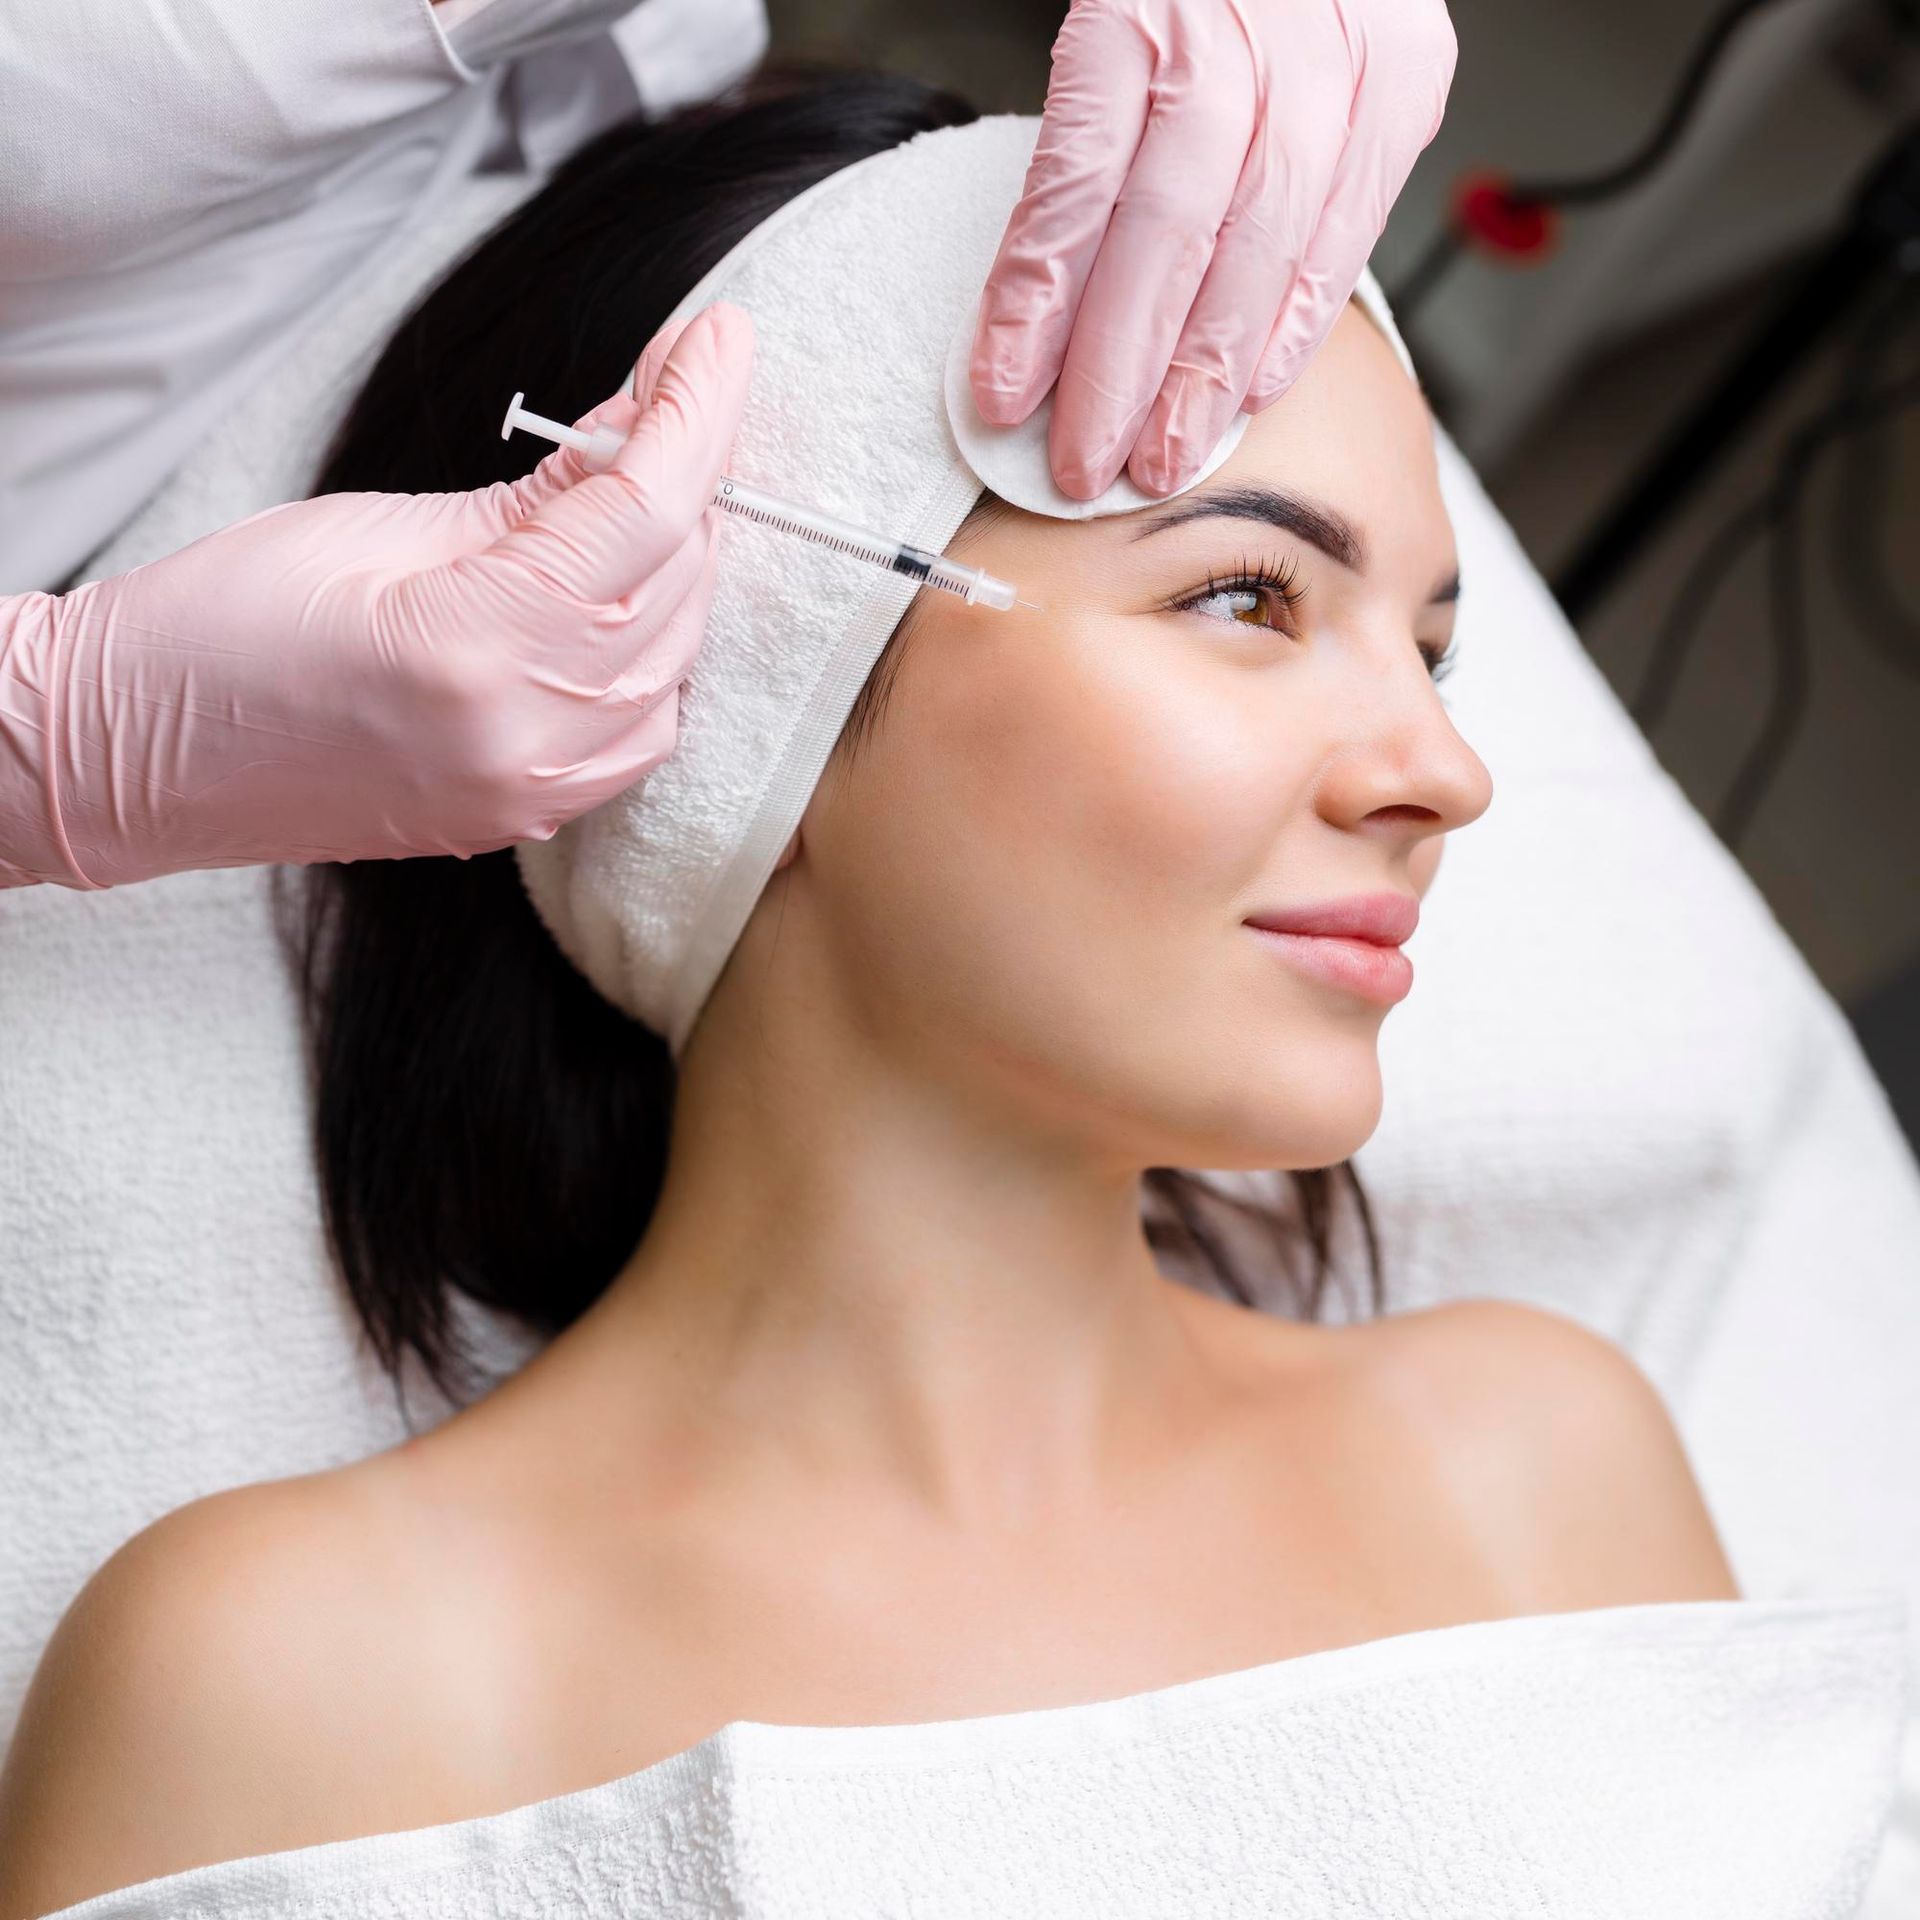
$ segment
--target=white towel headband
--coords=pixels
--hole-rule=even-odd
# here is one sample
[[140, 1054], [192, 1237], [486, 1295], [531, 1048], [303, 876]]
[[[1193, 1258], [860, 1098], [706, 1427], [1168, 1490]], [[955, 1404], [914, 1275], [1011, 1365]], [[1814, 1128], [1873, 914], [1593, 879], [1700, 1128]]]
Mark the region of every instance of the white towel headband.
[[[988, 427], [973, 410], [964, 368], [981, 291], [1025, 178], [1040, 124], [1037, 116], [1001, 115], [924, 133], [816, 182], [750, 232], [677, 304], [674, 319], [724, 298], [750, 313], [755, 331], [753, 380], [727, 466], [733, 476], [935, 552], [944, 549], [984, 487], [1035, 513], [1066, 518], [1130, 511], [1153, 502], [1122, 476], [1094, 501], [1075, 501], [1054, 488], [1046, 449], [1050, 399], [1017, 429]], [[698, 657], [681, 688], [677, 743], [671, 758], [612, 800], [516, 853], [529, 896], [562, 950], [606, 998], [665, 1037], [675, 1059], [808, 802], [857, 695], [916, 590], [914, 582], [728, 515], [721, 523], [717, 584]], [[1410, 372], [1411, 362], [1369, 273], [1358, 289]], [[1229, 456], [1247, 422], [1238, 415], [1191, 485]]]

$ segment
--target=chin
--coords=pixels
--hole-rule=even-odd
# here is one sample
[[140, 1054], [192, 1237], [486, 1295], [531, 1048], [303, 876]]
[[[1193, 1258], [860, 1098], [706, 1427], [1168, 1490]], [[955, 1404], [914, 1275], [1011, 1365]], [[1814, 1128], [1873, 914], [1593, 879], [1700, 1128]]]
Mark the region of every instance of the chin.
[[1315, 1086], [1310, 1109], [1326, 1144], [1326, 1155], [1318, 1164], [1333, 1164], [1359, 1150], [1377, 1129], [1384, 1106], [1384, 1087], [1376, 1049], [1370, 1043], [1362, 1049], [1352, 1049], [1350, 1060]]
[[[1382, 1077], [1373, 1049], [1319, 1048], [1311, 1060], [1283, 1056], [1277, 1072], [1259, 1072], [1256, 1058], [1246, 1053], [1224, 1067], [1215, 1084], [1219, 1097], [1205, 1102], [1198, 1124], [1180, 1130], [1187, 1136], [1176, 1153], [1169, 1147], [1153, 1164], [1247, 1170], [1274, 1168], [1306, 1169], [1336, 1164], [1359, 1150], [1377, 1129], [1384, 1103]], [[1185, 1090], [1190, 1097], [1199, 1090], [1191, 1084]]]

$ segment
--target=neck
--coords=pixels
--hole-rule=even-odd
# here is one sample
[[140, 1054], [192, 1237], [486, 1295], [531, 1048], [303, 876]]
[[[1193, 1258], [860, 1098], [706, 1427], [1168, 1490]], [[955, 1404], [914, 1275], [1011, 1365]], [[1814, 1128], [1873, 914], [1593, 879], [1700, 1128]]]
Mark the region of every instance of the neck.
[[1140, 1168], [1113, 1163], [971, 1090], [956, 1092], [860, 1038], [753, 1025], [753, 1043], [691, 1048], [682, 1066], [665, 1184], [649, 1232], [593, 1317], [600, 1337], [620, 1347], [623, 1380], [640, 1374], [646, 1403], [684, 1432], [777, 1453], [782, 1466], [836, 1489], [914, 1505], [936, 1522], [966, 1528], [1039, 1526], [1103, 1506], [1169, 1454], [1219, 1400], [1219, 1378], [1198, 1331], [1204, 1300], [1156, 1269], [1140, 1221]]

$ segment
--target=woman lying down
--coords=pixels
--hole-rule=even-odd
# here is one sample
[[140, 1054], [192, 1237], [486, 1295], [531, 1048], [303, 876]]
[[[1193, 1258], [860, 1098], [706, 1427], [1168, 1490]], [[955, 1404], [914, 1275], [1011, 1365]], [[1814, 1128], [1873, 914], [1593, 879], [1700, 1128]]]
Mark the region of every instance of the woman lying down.
[[[719, 525], [716, 594], [668, 763], [591, 816], [504, 854], [302, 870], [296, 945], [312, 1018], [319, 1178], [347, 1292], [381, 1360], [461, 1382], [453, 1418], [367, 1461], [193, 1501], [137, 1535], [85, 1587], [42, 1658], [0, 1794], [0, 1916], [802, 1916], [1840, 1916], [1862, 1894], [1891, 1790], [1903, 1668], [1897, 1600], [1741, 1599], [1660, 1398], [1620, 1350], [1557, 1314], [1488, 1300], [1389, 1312], [1375, 1254], [1371, 1311], [1325, 1312], [1335, 1225], [1372, 1229], [1348, 1160], [1380, 1118], [1379, 1029], [1412, 980], [1401, 953], [1449, 833], [1480, 818], [1492, 786], [1443, 699], [1458, 581], [1426, 407], [1385, 320], [1351, 304], [1307, 373], [1174, 499], [1048, 500], [1043, 428], [1024, 448], [949, 411], [946, 370], [1021, 182], [1037, 121], [988, 117], [907, 80], [812, 76], [601, 139], [474, 252], [399, 328], [334, 446], [321, 489], [459, 489], [526, 470], [539, 449], [495, 437], [510, 392], [569, 417], [617, 388], [663, 321], [721, 299], [752, 316], [753, 384], [729, 471], [1011, 580], [1032, 607], [976, 607], [737, 519]], [[1224, 1192], [1179, 1169], [1294, 1169], [1297, 1199], [1255, 1267]], [[453, 1309], [476, 1301], [550, 1337], [523, 1368], [477, 1389]]]

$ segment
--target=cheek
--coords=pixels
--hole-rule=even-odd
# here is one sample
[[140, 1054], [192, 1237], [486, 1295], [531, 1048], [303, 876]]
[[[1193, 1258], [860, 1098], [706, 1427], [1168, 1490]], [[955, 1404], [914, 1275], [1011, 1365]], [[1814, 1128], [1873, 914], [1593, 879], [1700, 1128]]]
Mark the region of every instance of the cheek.
[[953, 807], [985, 846], [1001, 849], [1017, 867], [1045, 875], [1052, 900], [1074, 900], [1089, 923], [1125, 916], [1132, 942], [1175, 924], [1168, 912], [1189, 907], [1225, 921], [1235, 893], [1270, 862], [1279, 826], [1298, 801], [1287, 771], [1287, 743], [1254, 679], [1146, 624], [1110, 621], [1083, 631], [1061, 630], [1041, 641], [1047, 652], [1000, 677], [982, 676], [962, 699], [942, 705], [942, 757], [953, 784]]
[[962, 1076], [992, 1073], [1082, 1126], [1091, 1113], [1140, 1164], [1317, 1165], [1341, 1158], [1377, 1119], [1378, 1080], [1354, 1066], [1356, 1023], [1328, 1023], [1323, 1003], [1275, 972], [1238, 925], [1238, 910], [1286, 865], [1286, 838], [1311, 808], [1316, 715], [1291, 711], [1273, 675], [1224, 663], [1177, 636], [1142, 634], [1133, 653], [1127, 623], [1108, 621], [1099, 633], [1052, 632], [1027, 640], [1032, 654], [943, 658], [898, 687], [842, 810], [825, 823], [828, 937], [872, 1024], [920, 1062], [948, 1059]]

